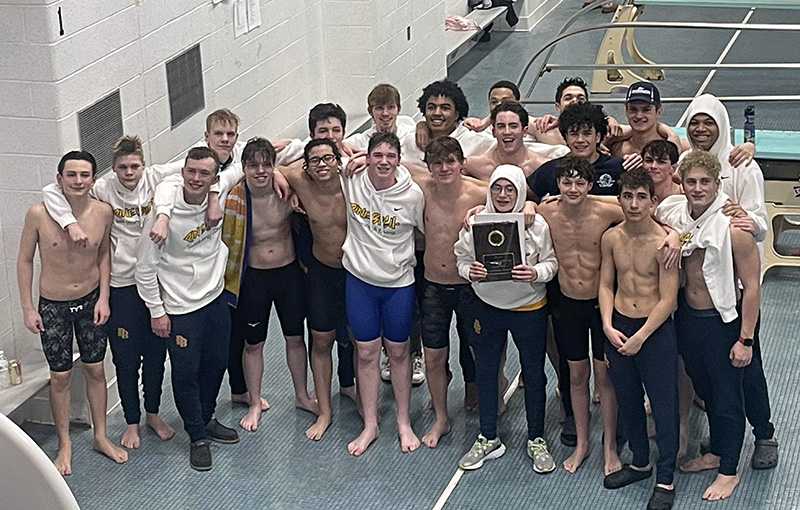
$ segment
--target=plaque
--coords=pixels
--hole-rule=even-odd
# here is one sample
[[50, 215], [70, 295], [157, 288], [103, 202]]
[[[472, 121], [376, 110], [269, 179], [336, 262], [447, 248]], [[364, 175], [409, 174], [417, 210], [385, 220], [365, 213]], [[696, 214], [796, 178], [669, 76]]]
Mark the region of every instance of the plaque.
[[503, 281], [512, 279], [511, 271], [515, 266], [523, 263], [522, 255], [524, 251], [522, 246], [524, 218], [521, 213], [491, 213], [475, 215], [472, 227], [475, 253], [475, 259], [483, 264], [488, 274], [486, 278], [480, 281]]

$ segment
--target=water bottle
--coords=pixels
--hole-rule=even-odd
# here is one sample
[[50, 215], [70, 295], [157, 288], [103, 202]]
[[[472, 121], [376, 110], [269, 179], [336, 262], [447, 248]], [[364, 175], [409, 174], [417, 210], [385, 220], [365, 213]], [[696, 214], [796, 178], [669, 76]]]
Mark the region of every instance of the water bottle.
[[8, 388], [10, 385], [10, 380], [8, 368], [8, 362], [4, 355], [4, 351], [0, 350], [0, 390]]
[[745, 108], [744, 116], [745, 118], [743, 133], [744, 131], [744, 142], [749, 142], [755, 144], [755, 107], [751, 105]]

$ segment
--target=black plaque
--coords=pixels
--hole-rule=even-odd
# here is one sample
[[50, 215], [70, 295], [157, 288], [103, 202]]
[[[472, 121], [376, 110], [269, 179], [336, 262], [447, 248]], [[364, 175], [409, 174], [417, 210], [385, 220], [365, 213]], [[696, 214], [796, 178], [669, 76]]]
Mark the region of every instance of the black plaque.
[[483, 263], [489, 275], [482, 281], [503, 281], [512, 279], [511, 271], [513, 267], [522, 263], [520, 230], [521, 226], [518, 220], [509, 218], [512, 221], [495, 221], [484, 223], [476, 223], [472, 226], [476, 261]]

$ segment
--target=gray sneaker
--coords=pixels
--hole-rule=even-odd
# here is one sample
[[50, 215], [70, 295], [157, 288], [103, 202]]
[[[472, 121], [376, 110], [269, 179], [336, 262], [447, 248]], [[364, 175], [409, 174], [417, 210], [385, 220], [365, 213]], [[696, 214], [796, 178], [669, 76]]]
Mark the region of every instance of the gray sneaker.
[[479, 469], [483, 464], [485, 460], [489, 460], [501, 457], [505, 453], [506, 448], [498, 438], [490, 441], [486, 439], [483, 435], [479, 434], [477, 439], [468, 453], [463, 456], [459, 462], [459, 468], [466, 470], [472, 470]]
[[528, 457], [532, 459], [532, 467], [534, 471], [539, 474], [544, 474], [549, 473], [555, 470], [555, 462], [548, 450], [546, 441], [540, 437], [535, 438], [537, 439], [527, 441], [527, 449], [526, 449]]
[[424, 364], [422, 356], [416, 354], [412, 356], [412, 385], [415, 386], [421, 385], [425, 381], [426, 377], [424, 369]]

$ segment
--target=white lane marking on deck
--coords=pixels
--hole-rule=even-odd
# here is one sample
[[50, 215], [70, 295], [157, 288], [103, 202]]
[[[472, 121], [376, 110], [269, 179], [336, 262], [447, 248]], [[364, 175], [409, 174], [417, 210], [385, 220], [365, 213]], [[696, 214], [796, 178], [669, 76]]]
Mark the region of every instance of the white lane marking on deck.
[[[432, 508], [432, 510], [442, 510], [448, 499], [455, 489], [465, 472], [462, 468], [457, 468], [457, 469], [440, 496]], [[503, 396], [504, 403], [507, 404], [514, 392], [518, 389], [521, 376], [521, 372], [519, 372], [510, 383]]]
[[[720, 65], [731, 49], [733, 45], [738, 38], [742, 31], [738, 29], [733, 35], [715, 63]], [[716, 69], [712, 69], [709, 73], [697, 92], [694, 97], [697, 97], [704, 93], [705, 90], [716, 73]], [[689, 109], [689, 105], [687, 107], [675, 127], [679, 127], [685, 123]], [[741, 23], [746, 24], [754, 13], [755, 8], [751, 8]]]

